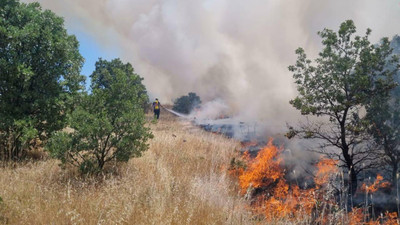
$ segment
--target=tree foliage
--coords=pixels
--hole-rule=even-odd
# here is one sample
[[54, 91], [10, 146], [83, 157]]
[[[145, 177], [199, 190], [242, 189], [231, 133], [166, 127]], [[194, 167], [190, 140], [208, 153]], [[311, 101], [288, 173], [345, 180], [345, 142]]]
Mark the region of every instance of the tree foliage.
[[72, 131], [68, 131], [58, 132], [49, 142], [47, 148], [53, 157], [60, 159], [63, 164], [68, 163], [79, 167], [83, 173], [101, 171], [106, 163], [111, 161], [126, 162], [132, 157], [140, 156], [142, 152], [148, 148], [147, 140], [152, 137], [149, 128], [145, 127], [145, 121], [143, 105], [148, 101], [145, 88], [141, 82], [142, 78], [135, 74], [131, 64], [124, 64], [118, 59], [107, 61], [100, 59], [96, 64], [96, 69], [92, 74], [91, 93], [83, 97], [81, 102], [76, 109], [69, 117], [69, 125]]
[[79, 74], [84, 60], [78, 50], [78, 42], [74, 36], [68, 34], [64, 28], [63, 19], [48, 10], [43, 11], [38, 3], [25, 4], [15, 0], [1, 0], [0, 5], [0, 159], [7, 160], [14, 160], [18, 159], [35, 144], [37, 139], [45, 140], [54, 131], [61, 129], [65, 126], [66, 116], [72, 106], [71, 96], [81, 89], [84, 77]]
[[[387, 65], [395, 62], [396, 58], [389, 58], [392, 51], [387, 38], [383, 38], [379, 45], [372, 45], [368, 39], [371, 31], [369, 28], [363, 37], [356, 35], [356, 28], [353, 21], [349, 20], [342, 23], [337, 33], [327, 28], [318, 33], [322, 40], [323, 48], [318, 57], [314, 62], [308, 59], [302, 47], [296, 50], [298, 57], [295, 65], [289, 66], [289, 70], [293, 73], [299, 96], [289, 102], [304, 115], [311, 115], [324, 118], [319, 121], [309, 122], [300, 125], [296, 128], [291, 127], [288, 133], [288, 137], [299, 136], [303, 138], [317, 139], [321, 144], [320, 152], [326, 154], [332, 158], [336, 158], [343, 162], [344, 167], [349, 171], [349, 191], [354, 194], [357, 187], [357, 175], [363, 168], [362, 164], [371, 166], [371, 153], [366, 146], [367, 138], [364, 125], [365, 121], [361, 115], [362, 109], [370, 104], [372, 97], [376, 95], [387, 96], [394, 85], [392, 77], [396, 70], [390, 69]], [[333, 147], [340, 150], [340, 153], [328, 149]]]
[[191, 92], [186, 96], [182, 96], [174, 101], [173, 110], [181, 113], [188, 114], [196, 107], [201, 104], [201, 102], [200, 97], [196, 95], [196, 93]]

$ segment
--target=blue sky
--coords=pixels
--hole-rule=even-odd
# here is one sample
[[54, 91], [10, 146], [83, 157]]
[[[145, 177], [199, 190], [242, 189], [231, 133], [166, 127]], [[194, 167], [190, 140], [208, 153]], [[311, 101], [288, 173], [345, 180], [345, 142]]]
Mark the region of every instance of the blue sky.
[[92, 36], [87, 33], [80, 31], [75, 32], [74, 31], [70, 32], [70, 33], [76, 36], [78, 40], [80, 45], [79, 49], [81, 54], [85, 58], [85, 62], [83, 67], [81, 73], [87, 77], [86, 82], [87, 89], [90, 85], [90, 80], [89, 75], [94, 71], [95, 67], [95, 63], [100, 57], [104, 59], [110, 60], [118, 57], [118, 49], [106, 49], [102, 47], [102, 45], [97, 42]]

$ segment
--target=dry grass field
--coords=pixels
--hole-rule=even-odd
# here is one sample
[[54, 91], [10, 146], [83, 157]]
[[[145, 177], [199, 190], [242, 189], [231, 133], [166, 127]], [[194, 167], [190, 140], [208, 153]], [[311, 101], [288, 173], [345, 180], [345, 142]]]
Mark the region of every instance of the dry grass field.
[[205, 132], [186, 121], [182, 121], [166, 112], [162, 112], [159, 122], [154, 124], [149, 122], [155, 137], [150, 142], [150, 149], [140, 158], [131, 159], [128, 163], [118, 167], [118, 171], [100, 178], [82, 178], [71, 170], [61, 170], [57, 160], [49, 159], [21, 164], [1, 166], [0, 173], [0, 224], [250, 224], [255, 222], [251, 220], [251, 213], [246, 208], [246, 204], [238, 192], [237, 182], [232, 180], [227, 173], [230, 160], [238, 154], [235, 150], [239, 148], [239, 143], [221, 136]]

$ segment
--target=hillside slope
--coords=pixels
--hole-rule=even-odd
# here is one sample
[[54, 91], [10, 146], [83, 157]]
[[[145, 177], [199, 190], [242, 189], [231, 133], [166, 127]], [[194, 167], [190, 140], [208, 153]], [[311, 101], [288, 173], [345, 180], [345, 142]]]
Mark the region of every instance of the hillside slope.
[[75, 174], [69, 170], [63, 170], [59, 168], [58, 161], [50, 159], [22, 165], [6, 166], [0, 170], [0, 195], [3, 200], [0, 204], [0, 223], [19, 224], [249, 224], [251, 215], [243, 208], [244, 204], [243, 199], [239, 197], [235, 182], [230, 179], [226, 172], [231, 158], [236, 156], [235, 149], [239, 148], [238, 143], [220, 136], [205, 132], [187, 122], [179, 120], [174, 116], [166, 112], [162, 112], [158, 123], [150, 125], [155, 138], [150, 141], [150, 148], [142, 157], [133, 159], [115, 171], [116, 175], [105, 177], [99, 180], [77, 178]]

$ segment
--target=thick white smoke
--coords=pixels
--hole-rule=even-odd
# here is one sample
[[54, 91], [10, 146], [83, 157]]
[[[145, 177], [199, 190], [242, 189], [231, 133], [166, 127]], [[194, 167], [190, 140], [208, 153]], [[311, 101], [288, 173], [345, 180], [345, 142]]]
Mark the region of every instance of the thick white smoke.
[[369, 26], [373, 31], [371, 41], [376, 42], [383, 36], [391, 37], [400, 32], [400, 0], [338, 0], [334, 1], [322, 0], [201, 0], [83, 0], [39, 0], [43, 7], [50, 9], [65, 17], [67, 27], [75, 26], [85, 30], [98, 40], [103, 45], [118, 48], [123, 60], [131, 62], [139, 74], [145, 78], [144, 82], [152, 97], [157, 97], [164, 103], [189, 92], [195, 92], [201, 96], [203, 102], [221, 98], [233, 113], [245, 119], [278, 124], [284, 127], [286, 121], [297, 120], [298, 113], [287, 103], [296, 93], [291, 74], [286, 67], [294, 63], [296, 58], [294, 51], [297, 47], [304, 47], [310, 56], [315, 56], [321, 46], [316, 32], [326, 27], [336, 30], [342, 21], [353, 18], [360, 33], [364, 33]]

